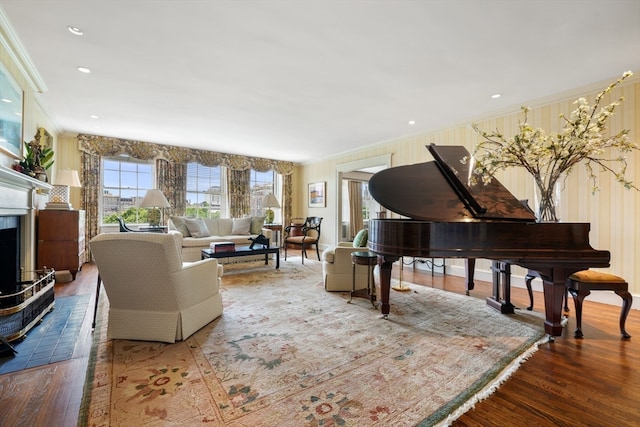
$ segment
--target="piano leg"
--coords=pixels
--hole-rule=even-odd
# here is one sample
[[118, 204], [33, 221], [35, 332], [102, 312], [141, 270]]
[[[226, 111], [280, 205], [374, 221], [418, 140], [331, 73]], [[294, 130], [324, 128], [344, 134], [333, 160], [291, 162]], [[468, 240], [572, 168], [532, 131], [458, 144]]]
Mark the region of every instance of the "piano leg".
[[466, 285], [465, 293], [467, 296], [470, 295], [470, 290], [474, 290], [474, 282], [475, 262], [476, 262], [475, 258], [466, 258], [465, 261], [465, 287]]
[[388, 319], [390, 308], [389, 300], [390, 296], [390, 289], [391, 275], [393, 262], [397, 261], [400, 257], [378, 255], [378, 262], [380, 269], [380, 308], [384, 319]]
[[560, 268], [554, 268], [549, 275], [539, 274], [543, 282], [543, 286], [545, 305], [545, 315], [546, 319], [544, 325], [546, 333], [550, 335], [551, 339], [556, 336], [561, 336], [563, 329], [562, 321], [563, 319], [563, 300], [565, 295], [566, 289], [565, 283], [568, 276], [577, 270], [570, 270], [570, 271]]

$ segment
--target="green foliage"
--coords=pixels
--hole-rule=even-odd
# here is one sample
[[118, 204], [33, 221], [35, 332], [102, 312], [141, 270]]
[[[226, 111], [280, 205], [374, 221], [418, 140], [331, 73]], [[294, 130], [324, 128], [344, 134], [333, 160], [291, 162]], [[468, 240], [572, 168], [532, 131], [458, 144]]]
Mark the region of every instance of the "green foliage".
[[116, 224], [118, 216], [122, 217], [126, 223], [147, 223], [147, 209], [145, 208], [130, 207], [123, 212], [117, 213], [112, 214], [103, 218], [103, 223], [108, 224]]
[[211, 212], [210, 208], [206, 206], [202, 207], [190, 207], [189, 205], [186, 209], [186, 216], [189, 217], [207, 218], [214, 219], [220, 218], [220, 212], [218, 211]]
[[54, 163], [53, 155], [54, 157], [54, 150], [48, 147], [40, 147], [39, 145], [33, 146], [33, 142], [29, 144], [25, 144], [25, 154], [22, 161], [19, 162], [23, 169], [23, 172], [28, 174], [31, 172], [35, 172], [40, 167], [48, 171]]
[[49, 170], [55, 161], [53, 159], [54, 153], [53, 149], [46, 147], [41, 149], [41, 158], [40, 160], [41, 166], [45, 168], [45, 170]]

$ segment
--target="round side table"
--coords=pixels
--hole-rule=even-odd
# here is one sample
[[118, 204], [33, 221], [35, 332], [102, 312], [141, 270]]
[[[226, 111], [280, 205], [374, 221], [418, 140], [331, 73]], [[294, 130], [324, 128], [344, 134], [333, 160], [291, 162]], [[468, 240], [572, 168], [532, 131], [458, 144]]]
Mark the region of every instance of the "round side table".
[[[351, 253], [352, 269], [352, 289], [348, 303], [351, 303], [353, 297], [361, 297], [370, 299], [371, 302], [375, 309], [376, 298], [374, 276], [374, 269], [378, 262], [378, 257], [376, 253], [368, 251], [356, 251]], [[364, 265], [368, 267], [367, 284], [367, 288], [358, 290], [355, 289], [356, 283], [356, 265]]]

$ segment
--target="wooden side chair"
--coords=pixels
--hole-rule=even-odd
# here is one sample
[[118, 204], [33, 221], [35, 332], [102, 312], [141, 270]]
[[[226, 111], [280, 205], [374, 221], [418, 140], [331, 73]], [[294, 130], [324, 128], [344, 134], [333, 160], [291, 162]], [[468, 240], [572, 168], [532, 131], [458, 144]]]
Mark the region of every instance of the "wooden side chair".
[[293, 235], [298, 233], [292, 233], [292, 225], [285, 227], [285, 234], [284, 243], [285, 255], [284, 259], [287, 260], [287, 248], [290, 244], [296, 246], [300, 246], [302, 253], [302, 264], [304, 264], [304, 260], [307, 256], [306, 249], [315, 245], [319, 262], [320, 258], [318, 243], [320, 238], [322, 217], [307, 217], [301, 231], [301, 235]]
[[129, 228], [122, 217], [118, 216], [117, 219], [119, 224], [119, 228], [120, 232], [143, 232], [139, 230], [134, 230]]
[[590, 270], [584, 270], [572, 274], [567, 280], [566, 285], [569, 292], [573, 297], [575, 305], [577, 327], [574, 334], [575, 338], [582, 338], [583, 336], [581, 325], [582, 307], [584, 298], [592, 292], [590, 291], [601, 290], [613, 291], [623, 299], [623, 303], [619, 322], [620, 332], [623, 339], [628, 339], [631, 337], [627, 332], [625, 328], [626, 320], [632, 305], [632, 296], [628, 291], [628, 284], [623, 278], [610, 274], [598, 272]]

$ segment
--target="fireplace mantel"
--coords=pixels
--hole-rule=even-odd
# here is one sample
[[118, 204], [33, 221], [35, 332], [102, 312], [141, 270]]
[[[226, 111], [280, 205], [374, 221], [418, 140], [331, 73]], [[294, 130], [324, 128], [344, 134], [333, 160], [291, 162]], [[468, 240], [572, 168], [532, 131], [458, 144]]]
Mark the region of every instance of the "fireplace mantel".
[[37, 189], [50, 190], [53, 186], [49, 184], [31, 177], [25, 174], [18, 172], [6, 167], [0, 167], [0, 182], [10, 184], [27, 189]]
[[52, 187], [52, 185], [5, 167], [0, 167], [0, 189], [3, 189], [0, 193], [0, 215], [25, 215], [31, 210], [35, 208], [34, 194], [48, 194]]

